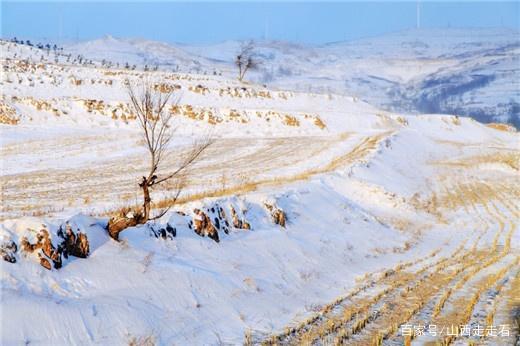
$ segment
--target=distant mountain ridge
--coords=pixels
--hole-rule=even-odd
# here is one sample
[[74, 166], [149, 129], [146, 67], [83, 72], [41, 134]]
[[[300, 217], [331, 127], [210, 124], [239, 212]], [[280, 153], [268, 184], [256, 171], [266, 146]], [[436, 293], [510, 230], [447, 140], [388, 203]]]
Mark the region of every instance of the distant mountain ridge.
[[[257, 71], [252, 71], [248, 77], [252, 81], [286, 89], [327, 93], [351, 94], [384, 109], [417, 113], [447, 113], [473, 117], [482, 122], [505, 122], [520, 128], [520, 88], [517, 82], [520, 78], [520, 33], [512, 29], [430, 29], [410, 30], [346, 42], [338, 42], [319, 45], [308, 45], [279, 41], [259, 41], [255, 43], [258, 56], [263, 63]], [[141, 66], [158, 64], [159, 68], [198, 73], [217, 73], [232, 77], [236, 73], [233, 64], [233, 59], [242, 44], [238, 41], [227, 41], [216, 44], [201, 45], [171, 44], [140, 39], [122, 39], [106, 36], [100, 39], [65, 46], [66, 51], [99, 60], [104, 59]]]

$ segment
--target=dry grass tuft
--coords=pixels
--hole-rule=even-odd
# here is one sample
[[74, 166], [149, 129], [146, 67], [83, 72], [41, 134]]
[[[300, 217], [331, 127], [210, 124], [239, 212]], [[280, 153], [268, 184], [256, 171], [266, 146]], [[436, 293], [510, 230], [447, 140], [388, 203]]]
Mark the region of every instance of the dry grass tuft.
[[325, 130], [326, 126], [325, 124], [320, 117], [315, 117], [314, 122], [314, 124], [318, 127], [323, 130], [324, 128]]
[[138, 337], [132, 336], [128, 342], [128, 346], [154, 346], [156, 345], [155, 336], [153, 335], [147, 335], [149, 336], [144, 336]]
[[20, 120], [16, 113], [16, 110], [11, 106], [2, 101], [0, 101], [0, 124], [13, 125], [14, 125], [18, 124], [19, 120]]
[[510, 132], [516, 132], [517, 130], [512, 126], [507, 124], [499, 123], [489, 123], [485, 126], [501, 131]]

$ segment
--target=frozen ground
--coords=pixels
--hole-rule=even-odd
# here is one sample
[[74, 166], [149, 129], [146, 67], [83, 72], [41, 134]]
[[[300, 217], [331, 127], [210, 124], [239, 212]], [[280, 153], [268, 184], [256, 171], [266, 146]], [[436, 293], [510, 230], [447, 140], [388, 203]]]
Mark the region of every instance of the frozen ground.
[[[364, 346], [384, 337], [383, 344], [400, 345], [405, 339], [398, 327], [402, 324], [510, 324], [512, 337], [489, 337], [476, 340], [491, 345], [509, 345], [519, 332], [513, 329], [514, 307], [517, 303], [520, 200], [519, 179], [520, 157], [518, 132], [486, 126], [471, 119], [439, 114], [412, 116], [380, 110], [354, 96], [278, 89], [255, 84], [241, 84], [223, 75], [134, 71], [100, 68], [98, 60], [87, 66], [65, 61], [39, 61], [40, 51], [2, 42], [1, 177], [0, 243], [32, 239], [44, 225], [55, 239], [60, 225], [66, 222], [88, 235], [92, 253], [85, 259], [69, 257], [61, 269], [48, 271], [39, 265], [37, 256], [18, 250], [15, 263], [1, 262], [1, 344], [73, 345], [178, 344], [240, 344], [245, 341], [290, 344], [325, 344], [329, 341]], [[124, 80], [137, 81], [144, 76], [166, 87], [177, 87], [176, 107], [171, 107], [179, 131], [166, 167], [175, 167], [184, 147], [194, 139], [211, 133], [217, 140], [194, 169], [180, 204], [156, 222], [122, 232], [120, 243], [110, 239], [104, 229], [110, 210], [140, 201], [137, 183], [147, 163], [124, 87]], [[187, 227], [196, 207], [210, 213], [219, 206], [229, 215], [232, 207], [253, 229], [231, 228], [229, 234], [219, 231], [220, 243], [197, 235]], [[278, 206], [288, 216], [286, 228], [274, 224], [264, 203]], [[177, 229], [176, 237], [161, 239], [151, 234], [168, 223]], [[153, 191], [152, 198], [157, 204], [168, 199], [169, 191]], [[417, 77], [382, 68], [407, 83]], [[419, 344], [430, 341], [425, 335], [413, 341]], [[461, 337], [449, 342], [464, 343], [470, 339]]]

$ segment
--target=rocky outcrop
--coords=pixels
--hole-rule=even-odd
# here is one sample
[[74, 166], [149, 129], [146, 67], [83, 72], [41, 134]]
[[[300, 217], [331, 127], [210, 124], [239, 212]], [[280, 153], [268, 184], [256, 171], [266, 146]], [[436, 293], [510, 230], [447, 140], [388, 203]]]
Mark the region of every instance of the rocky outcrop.
[[188, 227], [196, 232], [199, 236], [207, 236], [218, 242], [220, 241], [219, 232], [222, 231], [227, 235], [231, 229], [250, 230], [252, 225], [245, 219], [245, 211], [237, 212], [234, 206], [230, 205], [228, 211], [231, 214], [229, 219], [225, 208], [216, 203], [215, 204], [202, 210], [198, 209], [194, 209], [193, 221], [189, 222]]
[[235, 210], [234, 207], [231, 207], [231, 212], [233, 227], [239, 229], [251, 230], [251, 226], [248, 221], [244, 218], [239, 218], [238, 214]]
[[218, 215], [219, 216], [215, 218], [215, 221], [217, 229], [223, 228], [221, 229], [227, 234], [229, 233], [229, 229], [230, 225], [227, 219], [226, 214], [223, 208], [219, 206], [217, 206]]
[[203, 236], [207, 236], [209, 237], [218, 243], [220, 241], [217, 229], [212, 223], [208, 215], [199, 209], [194, 209], [194, 216], [193, 218], [194, 230], [198, 235]]
[[14, 241], [10, 240], [0, 245], [0, 255], [3, 259], [5, 261], [12, 263], [16, 263], [16, 257], [15, 255], [18, 249], [17, 245]]
[[67, 223], [65, 233], [63, 233], [61, 225], [57, 235], [63, 239], [63, 240], [58, 248], [61, 248], [65, 258], [68, 258], [69, 255], [81, 258], [87, 258], [90, 252], [89, 243], [86, 235], [78, 230], [77, 234], [75, 234], [69, 224]]
[[25, 236], [21, 240], [21, 247], [24, 252], [29, 253], [37, 253], [40, 263], [46, 269], [51, 270], [53, 266], [56, 269], [60, 269], [63, 264], [62, 258], [68, 259], [69, 256], [72, 256], [82, 258], [87, 258], [90, 252], [90, 248], [87, 236], [78, 230], [75, 234], [69, 224], [66, 224], [64, 232], [61, 225], [57, 233], [58, 238], [61, 240], [56, 248], [53, 243], [49, 231], [43, 227], [36, 236], [36, 243], [31, 243]]
[[176, 237], [177, 231], [175, 227], [172, 227], [168, 222], [166, 226], [167, 227], [162, 227], [158, 229], [157, 230], [152, 227], [150, 227], [151, 234], [155, 237], [157, 238], [168, 239], [173, 240], [174, 237]]
[[47, 229], [41, 229], [36, 238], [36, 243], [33, 244], [25, 237], [22, 238], [21, 243], [22, 250], [28, 253], [32, 253], [36, 251], [40, 250], [37, 254], [40, 260], [40, 264], [45, 268], [51, 270], [51, 265], [50, 261], [52, 261], [56, 270], [62, 267], [62, 249], [55, 248], [52, 242]]
[[269, 204], [271, 203], [264, 202], [264, 205], [268, 211], [270, 215], [273, 222], [285, 228], [286, 224], [286, 216], [283, 210], [278, 207], [274, 204]]

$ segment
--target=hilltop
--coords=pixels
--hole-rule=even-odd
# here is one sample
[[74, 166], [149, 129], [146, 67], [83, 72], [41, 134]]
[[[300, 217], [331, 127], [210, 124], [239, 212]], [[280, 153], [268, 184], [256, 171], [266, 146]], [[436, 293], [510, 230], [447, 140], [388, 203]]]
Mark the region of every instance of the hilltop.
[[[256, 41], [256, 52], [264, 63], [251, 77], [256, 82], [294, 91], [343, 94], [355, 96], [385, 110], [410, 113], [443, 113], [469, 116], [481, 122], [505, 122], [520, 127], [519, 99], [520, 95], [517, 81], [520, 77], [519, 63], [520, 35], [517, 30], [496, 28], [480, 29], [417, 29], [398, 32], [377, 37], [319, 45], [307, 45], [276, 41]], [[239, 41], [229, 41], [217, 44], [203, 45], [169, 44], [141, 39], [117, 39], [112, 36], [100, 39], [66, 46], [66, 50], [74, 54], [81, 54], [100, 61], [104, 59], [141, 66], [157, 66], [170, 71], [180, 70], [184, 72], [213, 74], [218, 73], [230, 78], [236, 76], [233, 61], [241, 45]]]

